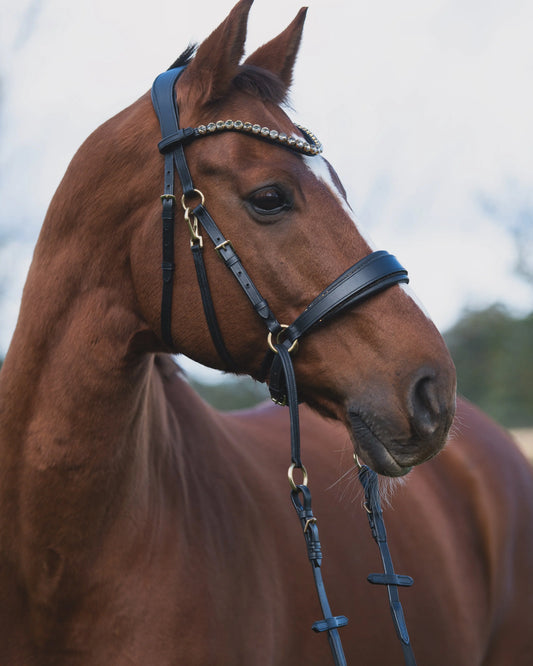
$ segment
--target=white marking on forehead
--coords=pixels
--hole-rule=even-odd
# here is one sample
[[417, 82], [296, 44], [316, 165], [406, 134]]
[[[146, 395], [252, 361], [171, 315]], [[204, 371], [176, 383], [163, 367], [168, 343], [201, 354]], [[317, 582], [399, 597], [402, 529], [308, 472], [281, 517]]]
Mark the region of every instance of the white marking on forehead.
[[326, 160], [320, 156], [303, 156], [306, 165], [316, 178], [324, 183], [335, 197], [345, 212], [352, 221], [358, 232], [373, 251], [376, 249], [376, 245], [371, 239], [366, 230], [363, 230], [353, 211], [335, 183], [329, 166]]

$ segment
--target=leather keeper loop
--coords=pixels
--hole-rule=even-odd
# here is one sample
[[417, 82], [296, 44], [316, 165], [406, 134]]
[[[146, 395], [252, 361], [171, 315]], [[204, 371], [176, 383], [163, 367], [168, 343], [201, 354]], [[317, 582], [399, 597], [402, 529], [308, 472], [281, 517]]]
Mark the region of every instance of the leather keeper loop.
[[176, 132], [166, 137], [158, 143], [158, 148], [161, 153], [172, 152], [178, 145], [186, 143], [197, 136], [194, 128], [183, 128], [185, 129], [180, 129]]

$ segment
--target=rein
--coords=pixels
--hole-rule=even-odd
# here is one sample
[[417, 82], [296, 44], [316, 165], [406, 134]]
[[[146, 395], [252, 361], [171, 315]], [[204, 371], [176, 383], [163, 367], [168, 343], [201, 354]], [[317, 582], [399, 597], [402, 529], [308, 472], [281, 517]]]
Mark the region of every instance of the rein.
[[[205, 206], [205, 197], [194, 186], [183, 148], [188, 142], [223, 131], [238, 131], [308, 156], [319, 155], [322, 149], [320, 142], [310, 131], [298, 126], [304, 138], [295, 138], [276, 131], [246, 122], [228, 120], [192, 128], [179, 128], [179, 115], [174, 88], [185, 67], [178, 67], [159, 75], [152, 86], [152, 102], [160, 123], [162, 136], [159, 148], [165, 159], [164, 192], [161, 196], [163, 236], [161, 335], [169, 350], [174, 348], [171, 331], [174, 265], [174, 225], [177, 200], [174, 190], [175, 171], [177, 171], [182, 190], [181, 202], [190, 234], [190, 242], [206, 320], [216, 349], [228, 370], [235, 370], [236, 366], [223, 340], [211, 296], [203, 258], [203, 239], [199, 227], [209, 236], [222, 260], [235, 277], [268, 331], [268, 350], [264, 365], [270, 364], [269, 388], [273, 401], [290, 407], [291, 463], [288, 474], [291, 488], [291, 500], [301, 523], [323, 617], [311, 627], [316, 632], [326, 631], [335, 666], [347, 665], [337, 630], [348, 623], [346, 616], [332, 616], [321, 573], [322, 554], [316, 518], [313, 514], [307, 472], [300, 457], [300, 437], [297, 389], [291, 354], [297, 347], [298, 341], [315, 327], [395, 284], [408, 281], [407, 272], [394, 256], [384, 251], [374, 252], [356, 263], [321, 292], [291, 325], [281, 325], [244, 268], [230, 241], [225, 238]], [[380, 503], [377, 473], [360, 464], [359, 477], [365, 490], [365, 506], [373, 536], [378, 545], [384, 567], [384, 574], [371, 574], [368, 578], [371, 583], [387, 586], [392, 617], [407, 666], [416, 666], [396, 586], [413, 584], [412, 578], [395, 574], [388, 548]], [[302, 484], [295, 484], [294, 469], [300, 469], [303, 475]]]

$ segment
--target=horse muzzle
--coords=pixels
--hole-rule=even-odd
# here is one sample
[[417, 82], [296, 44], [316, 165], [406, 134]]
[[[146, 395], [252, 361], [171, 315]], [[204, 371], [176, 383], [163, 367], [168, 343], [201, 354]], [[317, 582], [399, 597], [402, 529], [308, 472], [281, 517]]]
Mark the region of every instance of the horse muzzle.
[[451, 395], [444, 388], [450, 385], [430, 370], [421, 369], [416, 374], [408, 389], [403, 403], [404, 407], [396, 413], [392, 413], [385, 407], [380, 408], [353, 404], [348, 409], [348, 417], [356, 454], [378, 473], [389, 476], [401, 476], [409, 472], [413, 466], [423, 463], [436, 455], [446, 444], [448, 432], [455, 414], [455, 391]]

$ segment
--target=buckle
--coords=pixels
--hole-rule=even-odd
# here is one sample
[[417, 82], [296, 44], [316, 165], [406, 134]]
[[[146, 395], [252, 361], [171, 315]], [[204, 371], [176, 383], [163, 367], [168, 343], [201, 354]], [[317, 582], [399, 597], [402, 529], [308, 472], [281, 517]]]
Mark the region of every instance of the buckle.
[[214, 248], [215, 250], [222, 259], [224, 259], [222, 252], [224, 248], [229, 247], [234, 253], [234, 248], [230, 240], [225, 240]]

